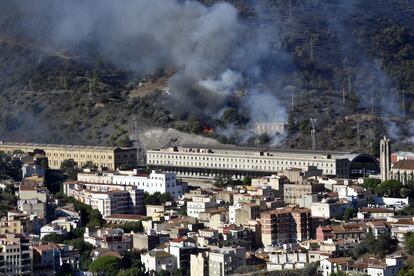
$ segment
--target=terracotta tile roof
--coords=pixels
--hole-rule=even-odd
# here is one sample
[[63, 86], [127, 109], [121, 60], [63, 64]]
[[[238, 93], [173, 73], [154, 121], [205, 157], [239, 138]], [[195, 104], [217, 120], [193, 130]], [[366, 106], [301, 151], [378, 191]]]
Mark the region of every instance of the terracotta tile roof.
[[322, 231], [325, 231], [323, 232], [328, 231], [332, 231], [333, 230], [332, 226], [328, 225], [326, 226], [320, 226]]
[[112, 214], [112, 215], [105, 217], [108, 219], [123, 219], [138, 220], [142, 220], [146, 218], [146, 216], [139, 215], [133, 214]]
[[414, 160], [401, 160], [394, 164], [394, 167], [393, 165], [392, 169], [403, 170], [414, 170]]
[[369, 224], [377, 228], [385, 228], [387, 227], [385, 223], [386, 222], [380, 221], [371, 221], [366, 224]]
[[401, 219], [395, 222], [387, 222], [391, 225], [414, 225], [414, 221], [411, 219]]
[[351, 261], [352, 263], [352, 259], [350, 258], [343, 257], [339, 258], [329, 258], [327, 259], [329, 262], [341, 265], [350, 263]]
[[364, 207], [360, 209], [362, 211], [360, 212], [376, 213], [394, 213], [394, 211], [390, 209], [384, 208], [376, 208]]

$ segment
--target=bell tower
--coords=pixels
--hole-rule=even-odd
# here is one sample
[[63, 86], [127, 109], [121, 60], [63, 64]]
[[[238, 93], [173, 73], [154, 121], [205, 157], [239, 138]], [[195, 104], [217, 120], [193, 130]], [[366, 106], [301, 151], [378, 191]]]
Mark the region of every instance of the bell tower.
[[381, 181], [384, 181], [389, 179], [390, 172], [391, 166], [391, 148], [390, 139], [388, 139], [385, 135], [380, 141], [380, 161], [381, 177]]

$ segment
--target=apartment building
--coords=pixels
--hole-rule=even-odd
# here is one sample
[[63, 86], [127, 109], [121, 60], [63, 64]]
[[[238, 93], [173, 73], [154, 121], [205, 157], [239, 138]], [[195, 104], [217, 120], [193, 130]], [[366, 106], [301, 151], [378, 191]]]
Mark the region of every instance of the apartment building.
[[265, 212], [261, 214], [262, 234], [262, 242], [264, 246], [268, 246], [279, 245], [285, 243], [293, 243], [306, 240], [311, 237], [311, 210], [306, 208], [287, 207], [285, 208], [279, 208], [271, 211]]
[[174, 256], [162, 250], [154, 249], [147, 252], [148, 253], [141, 254], [141, 261], [144, 265], [147, 272], [151, 273], [155, 273], [155, 275], [163, 270], [173, 273], [176, 269], [176, 263], [174, 259]]
[[306, 183], [294, 184], [284, 184], [284, 190], [283, 195], [284, 201], [286, 204], [290, 204], [301, 205], [304, 196], [309, 195], [317, 194], [321, 192], [325, 191], [325, 189], [324, 184], [320, 183], [308, 182], [304, 182]]
[[36, 152], [43, 151], [48, 159], [48, 164], [51, 169], [59, 169], [63, 160], [72, 159], [80, 166], [85, 165], [88, 161], [92, 161], [96, 165], [101, 168], [115, 169], [124, 166], [131, 166], [133, 167], [137, 165], [137, 149], [133, 148], [106, 147], [102, 146], [63, 145], [55, 144], [46, 144], [24, 143], [8, 142], [0, 141], [0, 151], [10, 154], [17, 150], [22, 151], [27, 154], [30, 154]]
[[180, 269], [184, 271], [190, 270], [190, 254], [194, 254], [198, 251], [195, 240], [191, 239], [192, 238], [179, 237], [179, 238], [171, 240], [168, 246], [168, 253], [169, 253], [174, 256], [177, 265], [177, 269]]
[[215, 208], [216, 208], [217, 204], [214, 197], [213, 197], [209, 195], [193, 195], [192, 200], [187, 202], [187, 212], [188, 216], [196, 218], [199, 218], [200, 213], [203, 213], [210, 209]]
[[16, 212], [10, 212], [10, 210], [7, 214], [7, 217], [4, 217], [0, 218], [0, 235], [8, 234], [14, 234], [33, 233], [35, 226], [36, 222], [35, 221], [30, 215], [18, 213]]
[[246, 249], [242, 247], [224, 247], [211, 250], [209, 254], [209, 275], [231, 275], [238, 267], [246, 265]]
[[251, 220], [253, 220], [260, 217], [260, 207], [258, 204], [252, 203], [236, 203], [235, 205], [229, 206], [229, 223], [239, 225], [244, 224]]
[[209, 253], [207, 250], [206, 252], [202, 252], [195, 254], [191, 254], [190, 259], [191, 268], [190, 273], [191, 276], [208, 276], [209, 257]]
[[346, 209], [348, 208], [352, 208], [352, 206], [349, 202], [336, 200], [332, 199], [333, 200], [324, 200], [321, 202], [313, 202], [311, 205], [311, 212], [313, 217], [326, 218], [332, 218], [339, 217], [343, 216]]
[[64, 192], [67, 196], [72, 197], [90, 206], [95, 209], [99, 210], [103, 217], [110, 216], [114, 214], [125, 214], [130, 213], [135, 214], [139, 214], [143, 212], [143, 205], [144, 191], [134, 186], [130, 186], [98, 184], [87, 184], [76, 181], [64, 182]]
[[24, 275], [31, 275], [33, 270], [32, 257], [32, 249], [28, 238], [20, 234], [7, 234], [3, 235], [0, 235], [0, 275], [7, 275], [11, 276]]
[[122, 185], [135, 186], [140, 189], [141, 189], [150, 194], [157, 192], [164, 193], [170, 193], [175, 200], [183, 194], [183, 186], [179, 183], [177, 183], [176, 174], [169, 172], [161, 172], [153, 170], [149, 175], [141, 174], [140, 174], [135, 170], [130, 171], [95, 173], [96, 172], [88, 173], [78, 173], [78, 181], [89, 183], [96, 183], [109, 184]]
[[132, 248], [132, 240], [131, 235], [127, 234], [120, 228], [104, 228], [94, 229], [86, 227], [84, 235], [84, 241], [89, 243], [96, 247], [98, 247], [106, 249], [120, 253], [124, 253]]

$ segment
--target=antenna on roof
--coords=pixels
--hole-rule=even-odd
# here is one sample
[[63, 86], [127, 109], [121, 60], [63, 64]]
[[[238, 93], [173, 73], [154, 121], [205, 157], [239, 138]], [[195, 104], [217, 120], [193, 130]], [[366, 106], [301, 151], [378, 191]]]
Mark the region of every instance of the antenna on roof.
[[310, 60], [312, 60], [313, 62], [314, 58], [314, 50], [313, 39], [313, 35], [311, 35], [310, 40]]
[[312, 140], [312, 150], [316, 150], [316, 123], [317, 119], [313, 118], [310, 119], [312, 126], [311, 132]]

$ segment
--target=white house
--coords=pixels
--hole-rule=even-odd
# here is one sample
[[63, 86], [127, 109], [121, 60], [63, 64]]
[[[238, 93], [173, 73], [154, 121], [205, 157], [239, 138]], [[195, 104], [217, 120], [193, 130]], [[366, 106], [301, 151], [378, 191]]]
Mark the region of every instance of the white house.
[[50, 234], [65, 235], [66, 235], [67, 232], [65, 228], [53, 223], [49, 223], [51, 224], [44, 225], [40, 230], [40, 237], [41, 239]]
[[199, 214], [211, 208], [213, 208], [217, 206], [216, 202], [215, 202], [213, 197], [208, 195], [202, 195], [196, 196], [195, 194], [192, 198], [192, 201], [188, 201], [187, 204], [187, 214], [192, 217], [199, 218]]
[[330, 218], [334, 218], [337, 216], [342, 216], [347, 208], [351, 208], [352, 206], [350, 203], [346, 202], [336, 201], [332, 202], [326, 201], [322, 201], [324, 202], [315, 202], [311, 203], [311, 209], [312, 217]]
[[165, 270], [170, 272], [174, 272], [176, 270], [176, 266], [174, 258], [174, 256], [163, 250], [159, 250], [155, 249], [143, 254], [141, 254], [141, 261], [144, 265], [146, 269], [147, 273], [152, 271], [157, 273], [161, 271], [161, 270]]

